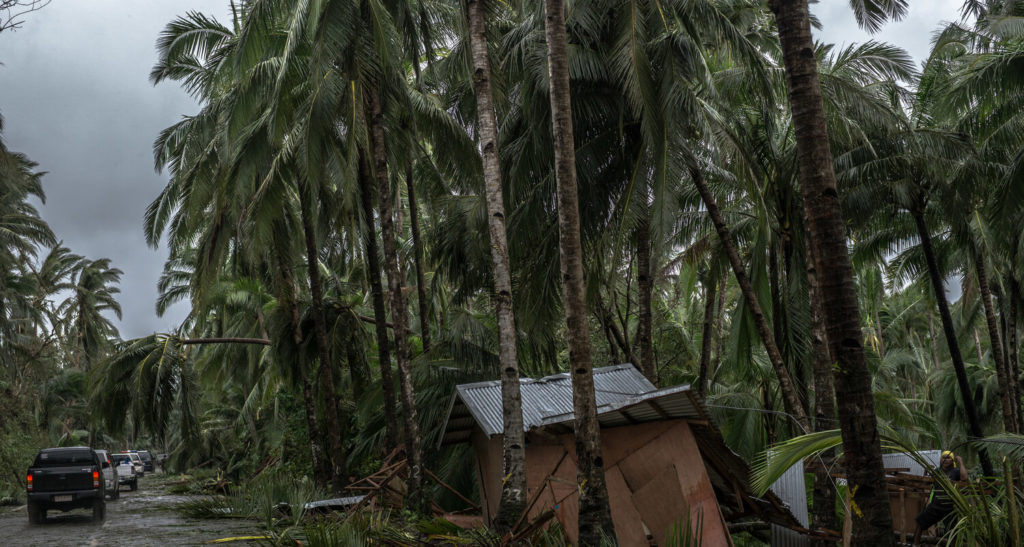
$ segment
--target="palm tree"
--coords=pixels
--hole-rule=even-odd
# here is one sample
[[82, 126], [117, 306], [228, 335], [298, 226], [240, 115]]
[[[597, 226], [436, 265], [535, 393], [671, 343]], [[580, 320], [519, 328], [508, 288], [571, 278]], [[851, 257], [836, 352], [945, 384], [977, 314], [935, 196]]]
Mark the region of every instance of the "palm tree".
[[[818, 272], [831, 354], [836, 359], [835, 386], [846, 459], [845, 464], [854, 502], [863, 510], [863, 517], [854, 521], [853, 543], [893, 545], [892, 521], [871, 389], [871, 378], [862, 347], [860, 316], [831, 155], [810, 27], [808, 4], [806, 0], [771, 0], [769, 4], [776, 16], [785, 67], [796, 138], [802, 195]], [[900, 17], [907, 7], [902, 0], [853, 1], [859, 24], [875, 30], [887, 17]]]
[[38, 293], [37, 281], [32, 279], [29, 268], [30, 260], [36, 256], [37, 249], [43, 246], [57, 246], [56, 238], [46, 222], [41, 219], [37, 210], [29, 201], [30, 196], [45, 202], [45, 194], [41, 184], [42, 174], [36, 170], [37, 165], [24, 155], [8, 149], [2, 138], [3, 120], [0, 116], [0, 354], [8, 354], [18, 350], [25, 329], [46, 320], [35, 298]]
[[597, 545], [605, 538], [615, 538], [604, 472], [594, 389], [591, 350], [587, 323], [579, 213], [576, 183], [576, 166], [570, 95], [567, 41], [563, 1], [559, 0], [545, 0], [544, 5], [552, 127], [554, 146], [562, 291], [565, 312], [573, 392], [579, 494], [578, 541], [585, 545]]
[[493, 301], [498, 324], [500, 377], [502, 387], [504, 476], [499, 510], [494, 522], [495, 529], [501, 533], [510, 531], [526, 506], [525, 436], [523, 421], [512, 292], [511, 271], [506, 238], [505, 215], [499, 158], [498, 130], [491, 86], [491, 75], [483, 0], [467, 0], [467, 6], [473, 67], [473, 79], [476, 96], [478, 125], [485, 183], [490, 243], [494, 280]]
[[[160, 58], [151, 75], [154, 84], [168, 78], [183, 81], [190, 92], [205, 104], [200, 113], [165, 130], [154, 147], [158, 166], [170, 166], [172, 176], [167, 186], [147, 210], [146, 231], [149, 244], [156, 245], [168, 224], [172, 255], [182, 255], [194, 240], [198, 240], [191, 278], [193, 308], [204, 308], [210, 288], [218, 282], [231, 244], [239, 241], [242, 219], [247, 213], [247, 202], [236, 197], [255, 194], [256, 185], [268, 171], [268, 164], [258, 165], [271, 150], [257, 146], [239, 147], [239, 153], [224, 145], [235, 121], [251, 115], [259, 120], [258, 111], [265, 103], [241, 101], [245, 93], [255, 93], [243, 84], [236, 71], [251, 70], [258, 74], [260, 66], [244, 67], [238, 59], [240, 15], [236, 14], [235, 32], [201, 14], [193, 13], [170, 23], [158, 43]], [[278, 296], [293, 322], [292, 332], [301, 340], [291, 244], [280, 240], [297, 222], [289, 215], [272, 221], [269, 241], [263, 244], [270, 248], [277, 264], [271, 271], [276, 272]], [[311, 383], [303, 368], [302, 381], [313, 463], [319, 477], [330, 478], [333, 474], [320, 439], [327, 436], [317, 418]], [[244, 142], [259, 145], [259, 138], [269, 136], [257, 126]], [[333, 391], [333, 384], [325, 369], [321, 385]], [[291, 208], [278, 206], [273, 210], [291, 212]], [[221, 181], [231, 181], [234, 186], [222, 186]], [[257, 109], [257, 113], [241, 110], [246, 107]], [[330, 425], [329, 415], [327, 430], [338, 431]], [[315, 261], [310, 272], [320, 267]], [[329, 358], [323, 366], [331, 367]]]
[[110, 267], [110, 258], [97, 260], [83, 260], [77, 265], [71, 295], [58, 307], [57, 314], [63, 318], [68, 334], [73, 340], [72, 346], [73, 366], [88, 371], [99, 358], [103, 357], [109, 342], [118, 338], [117, 329], [104, 313], [112, 313], [120, 320], [122, 309], [115, 296], [121, 291], [114, 285], [119, 282], [123, 272], [119, 269]]

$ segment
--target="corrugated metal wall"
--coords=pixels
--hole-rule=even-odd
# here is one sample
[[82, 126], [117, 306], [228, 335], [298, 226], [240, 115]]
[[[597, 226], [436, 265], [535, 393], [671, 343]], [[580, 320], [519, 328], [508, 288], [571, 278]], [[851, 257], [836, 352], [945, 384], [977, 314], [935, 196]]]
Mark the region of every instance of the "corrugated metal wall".
[[[803, 526], [808, 526], [809, 521], [804, 469], [803, 463], [799, 462], [792, 467], [777, 481], [772, 485], [771, 490], [788, 505], [790, 510]], [[771, 546], [776, 547], [801, 547], [809, 545], [809, 539], [804, 535], [780, 526], [773, 525], [771, 529]], [[908, 453], [883, 454], [883, 464], [886, 469], [903, 468], [910, 469], [906, 473], [916, 475], [927, 475], [925, 469]], [[934, 466], [939, 466], [940, 450], [918, 451], [920, 456]]]
[[[787, 505], [792, 513], [803, 526], [807, 527], [809, 523], [807, 504], [806, 488], [803, 462], [801, 461], [792, 466], [787, 472], [771, 486], [771, 490]], [[782, 547], [803, 547], [809, 545], [808, 536], [778, 525], [771, 525], [771, 545]]]

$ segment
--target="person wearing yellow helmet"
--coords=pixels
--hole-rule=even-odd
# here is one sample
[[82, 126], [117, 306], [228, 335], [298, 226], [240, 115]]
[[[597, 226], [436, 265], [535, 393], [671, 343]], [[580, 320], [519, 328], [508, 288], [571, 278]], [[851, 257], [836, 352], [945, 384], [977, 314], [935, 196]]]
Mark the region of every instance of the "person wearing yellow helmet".
[[[927, 506], [915, 518], [916, 528], [912, 545], [917, 545], [921, 534], [925, 530], [945, 520], [953, 512], [953, 505], [950, 497], [940, 482], [934, 482]], [[963, 480], [968, 480], [967, 472], [962, 459], [951, 451], [946, 450], [941, 453], [939, 469], [945, 474], [949, 481], [954, 483]]]

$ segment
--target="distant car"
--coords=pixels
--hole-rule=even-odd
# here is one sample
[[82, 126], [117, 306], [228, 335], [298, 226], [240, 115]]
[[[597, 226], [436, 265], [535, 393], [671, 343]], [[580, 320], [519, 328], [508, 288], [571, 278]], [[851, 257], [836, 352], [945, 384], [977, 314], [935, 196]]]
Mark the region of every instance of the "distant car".
[[154, 464], [154, 460], [149, 451], [143, 450], [131, 451], [136, 452], [140, 457], [143, 463], [145, 472], [155, 472]]
[[120, 491], [119, 487], [120, 483], [117, 471], [117, 466], [113, 464], [109, 454], [106, 450], [98, 449], [95, 451], [100, 460], [105, 482], [105, 491], [110, 500], [115, 500], [119, 499]]
[[[26, 476], [27, 506], [29, 519], [32, 524], [44, 524], [48, 510], [67, 511], [78, 508], [92, 508], [93, 519], [99, 521], [105, 518], [104, 482], [102, 465], [99, 457], [95, 451], [87, 447], [44, 448], [37, 455]], [[15, 538], [7, 537], [8, 541]]]
[[117, 453], [110, 456], [118, 475], [118, 480], [119, 484], [123, 484], [128, 486], [130, 491], [135, 491], [138, 487], [138, 476], [135, 465], [133, 464], [129, 454], [125, 453]]
[[137, 452], [129, 450], [124, 453], [130, 458], [131, 462], [135, 468], [136, 475], [140, 477], [144, 476], [145, 472], [145, 467], [143, 462], [141, 458]]

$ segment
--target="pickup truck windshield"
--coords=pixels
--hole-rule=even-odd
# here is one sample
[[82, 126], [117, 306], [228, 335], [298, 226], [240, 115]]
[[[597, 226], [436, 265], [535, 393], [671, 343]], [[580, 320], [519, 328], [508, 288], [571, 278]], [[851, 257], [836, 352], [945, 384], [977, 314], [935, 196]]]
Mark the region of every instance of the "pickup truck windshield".
[[74, 465], [91, 465], [95, 463], [93, 454], [89, 449], [83, 450], [75, 450], [45, 451], [38, 454], [35, 460], [34, 467], [56, 467]]

